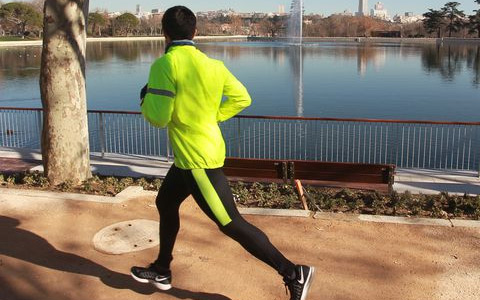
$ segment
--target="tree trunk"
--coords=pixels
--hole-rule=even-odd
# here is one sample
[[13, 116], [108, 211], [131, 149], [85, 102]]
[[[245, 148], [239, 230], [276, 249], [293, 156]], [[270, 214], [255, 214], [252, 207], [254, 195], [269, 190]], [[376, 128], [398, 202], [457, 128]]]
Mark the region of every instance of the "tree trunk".
[[77, 184], [91, 177], [90, 164], [85, 79], [86, 28], [89, 0], [46, 0], [44, 10], [44, 34], [41, 66], [40, 85], [43, 110], [42, 153], [45, 174], [51, 183], [56, 185], [68, 180]]
[[22, 39], [25, 35], [26, 29], [26, 22], [22, 22], [21, 25], [21, 29]]

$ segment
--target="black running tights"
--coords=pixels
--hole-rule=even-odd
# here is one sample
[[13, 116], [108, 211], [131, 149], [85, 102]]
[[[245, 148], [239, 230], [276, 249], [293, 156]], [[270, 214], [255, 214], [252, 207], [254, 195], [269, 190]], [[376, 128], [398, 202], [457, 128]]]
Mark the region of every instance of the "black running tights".
[[295, 265], [284, 257], [272, 244], [264, 233], [256, 227], [246, 221], [239, 213], [235, 205], [230, 187], [222, 169], [203, 169], [185, 170], [177, 168], [173, 165], [164, 180], [157, 196], [156, 203], [160, 216], [160, 252], [155, 265], [162, 269], [170, 269], [170, 264], [173, 258], [172, 253], [178, 231], [180, 226], [179, 209], [181, 204], [189, 195], [193, 195], [196, 202], [205, 214], [216, 223], [222, 232], [236, 241], [255, 257], [269, 265], [285, 278], [291, 278], [295, 273]]

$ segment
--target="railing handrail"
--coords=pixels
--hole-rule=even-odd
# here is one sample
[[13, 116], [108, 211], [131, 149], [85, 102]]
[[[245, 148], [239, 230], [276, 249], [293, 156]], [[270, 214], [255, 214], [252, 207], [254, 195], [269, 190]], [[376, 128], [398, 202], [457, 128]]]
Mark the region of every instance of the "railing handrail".
[[28, 111], [41, 111], [44, 109], [42, 108], [27, 108], [11, 107], [0, 107], [0, 110], [11, 110]]
[[[350, 122], [379, 123], [387, 123], [410, 124], [420, 124], [443, 125], [453, 125], [476, 126], [480, 126], [480, 122], [449, 121], [438, 121], [416, 120], [403, 120], [381, 119], [355, 118], [337, 118], [315, 117], [280, 116], [248, 115], [237, 115], [233, 118], [246, 119], [254, 119], [277, 120], [320, 121]], [[131, 111], [103, 110], [87, 110], [87, 113], [119, 114], [139, 115], [142, 112]], [[29, 108], [7, 107], [0, 107], [0, 110], [8, 110], [31, 111], [42, 111], [44, 108]]]
[[327, 121], [350, 122], [354, 122], [377, 123], [400, 123], [423, 124], [446, 125], [471, 125], [473, 126], [480, 125], [480, 122], [471, 122], [449, 121], [437, 121], [415, 120], [403, 120], [381, 119], [353, 118], [337, 118], [315, 117], [306, 117], [284, 116], [264, 116], [242, 115], [238, 115], [234, 117], [248, 119], [270, 119], [291, 120], [314, 121]]

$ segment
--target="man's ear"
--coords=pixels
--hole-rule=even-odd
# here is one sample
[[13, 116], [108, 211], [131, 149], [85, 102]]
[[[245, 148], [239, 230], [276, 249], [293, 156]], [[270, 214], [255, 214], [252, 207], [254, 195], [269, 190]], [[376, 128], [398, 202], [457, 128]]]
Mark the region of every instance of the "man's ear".
[[165, 40], [166, 44], [169, 44], [171, 41], [171, 39], [168, 35], [164, 33]]

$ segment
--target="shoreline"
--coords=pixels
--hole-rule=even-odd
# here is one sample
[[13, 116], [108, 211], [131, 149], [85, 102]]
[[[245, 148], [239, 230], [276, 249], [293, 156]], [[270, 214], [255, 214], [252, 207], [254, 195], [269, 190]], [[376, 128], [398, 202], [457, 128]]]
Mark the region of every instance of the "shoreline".
[[[410, 44], [480, 44], [480, 38], [394, 38], [372, 37], [304, 37], [302, 41], [311, 42], [345, 42], [368, 43], [387, 43]], [[117, 42], [140, 41], [164, 41], [164, 36], [146, 36], [144, 37], [98, 37], [100, 38], [91, 37], [87, 38], [87, 43], [98, 42]], [[234, 36], [198, 36], [193, 40], [225, 40], [240, 39], [244, 41], [268, 41], [266, 42], [283, 41], [288, 38], [255, 37], [251, 37], [243, 35], [238, 35]], [[43, 40], [34, 40], [32, 41], [0, 41], [0, 47], [42, 46]]]
[[[459, 44], [463, 43], [468, 44], [480, 44], [480, 38], [400, 38], [378, 37], [302, 37], [303, 42], [345, 42], [368, 43], [385, 43], [408, 44]], [[268, 41], [272, 42], [279, 41], [288, 41], [288, 38], [256, 37], [247, 37], [248, 41]]]
[[[147, 36], [143, 37], [98, 37], [100, 38], [91, 37], [87, 38], [87, 43], [98, 42], [117, 42], [140, 41], [163, 41], [166, 39], [162, 36]], [[44, 40], [32, 40], [30, 41], [0, 41], [0, 47], [10, 47], [33, 46], [42, 46]], [[241, 35], [235, 36], [198, 36], [193, 39], [196, 40], [207, 40], [238, 39], [247, 40], [247, 36]]]

